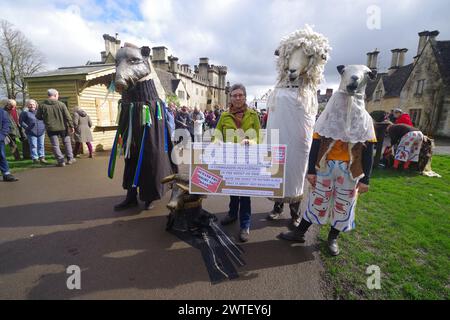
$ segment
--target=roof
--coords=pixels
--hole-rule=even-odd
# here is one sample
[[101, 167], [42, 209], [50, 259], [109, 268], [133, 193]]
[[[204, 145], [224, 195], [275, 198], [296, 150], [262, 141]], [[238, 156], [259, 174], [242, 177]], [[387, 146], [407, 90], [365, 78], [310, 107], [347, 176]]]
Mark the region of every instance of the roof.
[[172, 94], [172, 95], [176, 94], [175, 92], [179, 85], [181, 81], [181, 80], [176, 78], [169, 72], [159, 69], [156, 68], [155, 70], [162, 85], [166, 94]]
[[371, 99], [374, 92], [379, 81], [382, 76], [386, 75], [386, 73], [378, 73], [376, 79], [373, 81], [369, 81], [366, 87], [365, 93], [366, 97], [366, 99]]
[[441, 75], [445, 84], [449, 85], [450, 83], [450, 41], [436, 41], [432, 46], [434, 51]]
[[106, 74], [115, 73], [115, 64], [104, 64], [102, 65], [89, 65], [70, 67], [63, 67], [56, 70], [37, 73], [30, 76], [26, 77], [27, 79], [36, 78], [46, 77], [63, 76], [92, 75], [98, 73], [102, 73], [102, 75]]
[[394, 73], [390, 75], [386, 74], [383, 77], [383, 83], [385, 91], [385, 97], [399, 97], [402, 89], [404, 85], [409, 77], [414, 66], [412, 62], [411, 64], [398, 68]]

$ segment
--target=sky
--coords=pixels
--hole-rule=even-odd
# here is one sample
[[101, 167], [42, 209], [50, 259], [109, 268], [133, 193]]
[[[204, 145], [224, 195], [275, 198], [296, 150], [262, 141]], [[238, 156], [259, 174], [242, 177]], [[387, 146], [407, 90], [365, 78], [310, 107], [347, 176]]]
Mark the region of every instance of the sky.
[[199, 57], [210, 57], [210, 64], [228, 66], [227, 80], [232, 83], [240, 82], [246, 85], [249, 99], [261, 96], [276, 83], [275, 51], [282, 37], [308, 24], [327, 37], [333, 49], [325, 69], [325, 78], [320, 87], [337, 89], [339, 79], [336, 69], [336, 65], [367, 64], [367, 53], [377, 48], [379, 52], [378, 70], [385, 71], [390, 67], [391, 49], [407, 47], [406, 63], [410, 63], [417, 52], [418, 32], [426, 30], [440, 30], [439, 40], [450, 40], [450, 0], [370, 0], [187, 0], [123, 0], [119, 1], [105, 0], [0, 0], [1, 16], [16, 26], [45, 56], [47, 70], [84, 64], [88, 61], [100, 61], [100, 51], [104, 50], [103, 34], [119, 35], [120, 41], [133, 43], [139, 46], [166, 46], [173, 55], [179, 57], [181, 64], [197, 65]]

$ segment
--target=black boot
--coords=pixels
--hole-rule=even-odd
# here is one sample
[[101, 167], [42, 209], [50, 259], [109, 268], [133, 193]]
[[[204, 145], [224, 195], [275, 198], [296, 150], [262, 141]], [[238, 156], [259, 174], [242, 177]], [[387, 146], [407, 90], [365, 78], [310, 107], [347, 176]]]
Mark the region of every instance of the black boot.
[[292, 231], [284, 232], [279, 234], [279, 238], [285, 240], [303, 243], [306, 241], [305, 236], [305, 234], [308, 229], [312, 224], [304, 219], [302, 219], [298, 227], [296, 228]]
[[337, 242], [337, 238], [339, 234], [339, 230], [335, 229], [336, 228], [331, 227], [328, 237], [328, 247], [329, 251], [332, 256], [336, 256], [339, 255], [340, 252], [339, 247]]
[[122, 202], [114, 206], [114, 209], [117, 211], [122, 210], [133, 207], [138, 206], [137, 195], [137, 189], [135, 188], [129, 188], [127, 192], [126, 199]]
[[284, 203], [282, 202], [274, 202], [273, 210], [271, 211], [267, 217], [267, 220], [276, 220], [280, 219], [283, 213], [284, 205]]
[[294, 228], [296, 228], [299, 226], [301, 218], [300, 220], [300, 218], [299, 211], [301, 202], [295, 202], [297, 203], [293, 203], [289, 204], [290, 211], [291, 217], [292, 218], [291, 223]]

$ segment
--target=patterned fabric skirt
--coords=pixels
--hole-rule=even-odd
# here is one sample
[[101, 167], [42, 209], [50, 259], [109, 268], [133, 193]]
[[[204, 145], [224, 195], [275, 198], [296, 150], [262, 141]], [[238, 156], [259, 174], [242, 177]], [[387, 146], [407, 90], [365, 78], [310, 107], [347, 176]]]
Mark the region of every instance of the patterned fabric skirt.
[[321, 225], [331, 224], [336, 229], [343, 232], [347, 232], [355, 228], [355, 208], [358, 194], [357, 185], [359, 180], [352, 180], [347, 162], [332, 160], [328, 160], [326, 170], [323, 172], [317, 171], [317, 178], [315, 188], [310, 190], [307, 206], [302, 218], [311, 223]]
[[396, 151], [395, 160], [397, 160], [405, 162], [409, 161], [414, 162], [418, 162], [421, 148], [424, 137], [422, 132], [418, 131], [413, 131], [408, 133], [403, 136]]

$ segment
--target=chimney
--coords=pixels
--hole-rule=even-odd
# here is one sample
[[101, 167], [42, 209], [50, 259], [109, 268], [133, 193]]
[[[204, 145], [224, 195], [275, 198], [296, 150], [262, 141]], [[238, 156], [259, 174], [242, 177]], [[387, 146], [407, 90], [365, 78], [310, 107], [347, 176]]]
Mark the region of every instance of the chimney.
[[169, 58], [170, 64], [170, 68], [171, 72], [175, 74], [176, 76], [179, 72], [179, 68], [178, 59], [179, 61], [178, 57], [170, 56]]
[[379, 51], [376, 49], [372, 52], [367, 53], [367, 67], [371, 69], [372, 70], [377, 70], [377, 62]]
[[437, 30], [434, 31], [430, 32], [429, 31], [428, 37], [429, 35], [429, 40], [433, 41], [437, 40], [435, 38], [441, 33]]
[[101, 51], [101, 61], [104, 63], [106, 60], [106, 52], [105, 51]]
[[319, 90], [321, 89], [317, 90], [317, 95], [320, 96], [321, 94], [321, 90]]
[[417, 54], [415, 58], [418, 58], [422, 52], [425, 46], [427, 41], [428, 41], [428, 37], [430, 32], [428, 31], [425, 31], [418, 33], [419, 37], [419, 41]]
[[405, 63], [405, 58], [406, 52], [409, 50], [405, 48], [402, 49], [400, 49], [398, 53], [399, 57], [398, 55], [398, 67], [403, 67]]
[[[111, 36], [107, 34], [104, 34], [103, 36], [105, 43], [105, 58], [108, 54], [112, 53], [110, 54], [115, 58], [117, 50], [120, 48], [120, 40]], [[116, 38], [118, 34], [116, 32]]]
[[152, 48], [153, 56], [153, 62], [157, 62], [166, 63], [168, 62], [168, 55], [167, 57], [168, 50], [166, 47], [162, 46], [158, 47], [154, 47]]
[[390, 75], [394, 73], [398, 68], [398, 64], [399, 56], [400, 49], [393, 49], [392, 51], [391, 49], [392, 54], [391, 67], [387, 70], [389, 70], [388, 73]]

